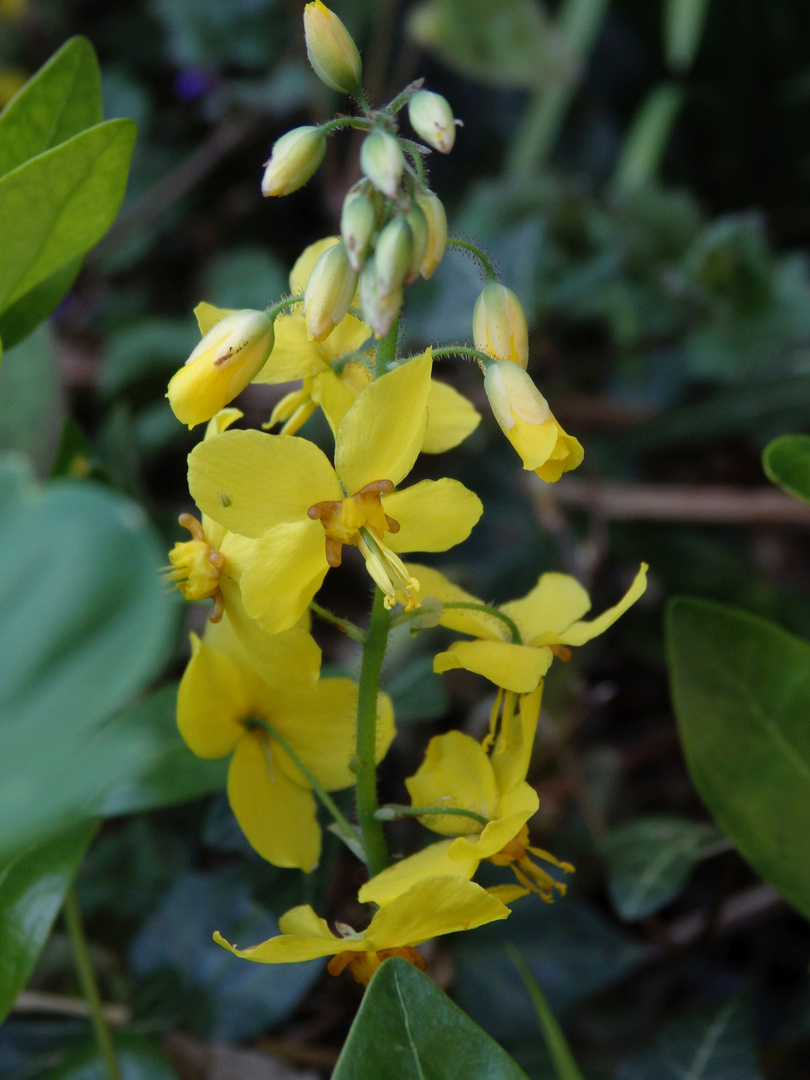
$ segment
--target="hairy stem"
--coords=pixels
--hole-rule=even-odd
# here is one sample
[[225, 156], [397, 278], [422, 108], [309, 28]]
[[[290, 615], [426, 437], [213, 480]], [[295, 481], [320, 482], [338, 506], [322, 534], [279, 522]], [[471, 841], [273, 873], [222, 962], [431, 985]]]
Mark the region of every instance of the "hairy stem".
[[477, 611], [499, 619], [506, 625], [510, 632], [513, 644], [523, 644], [522, 639], [519, 629], [513, 620], [500, 609], [478, 602], [453, 601], [444, 603], [444, 609], [457, 609]]
[[315, 601], [311, 601], [309, 606], [311, 611], [319, 618], [335, 626], [354, 641], [360, 644], [364, 644], [365, 640], [365, 632], [349, 620], [341, 618], [319, 604]]
[[396, 351], [399, 328], [399, 320], [397, 316], [393, 321], [387, 334], [377, 343], [375, 371], [374, 377], [378, 378], [387, 372], [390, 364], [396, 360]]
[[447, 242], [447, 247], [453, 247], [467, 251], [474, 255], [481, 263], [488, 278], [497, 280], [497, 275], [493, 265], [484, 251], [479, 247], [471, 242], [460, 239], [461, 238], [448, 237]]
[[456, 807], [415, 807], [397, 804], [386, 804], [377, 811], [377, 820], [392, 820], [396, 817], [405, 816], [462, 816], [472, 819], [485, 828], [489, 823], [488, 819], [476, 812]]

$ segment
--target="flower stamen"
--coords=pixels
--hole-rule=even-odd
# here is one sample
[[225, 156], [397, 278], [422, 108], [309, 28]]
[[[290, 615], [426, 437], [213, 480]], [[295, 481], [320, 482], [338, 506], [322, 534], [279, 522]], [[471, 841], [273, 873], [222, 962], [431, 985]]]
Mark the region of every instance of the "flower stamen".
[[226, 562], [225, 556], [208, 545], [201, 523], [190, 514], [182, 513], [177, 522], [191, 533], [192, 539], [185, 542], [177, 542], [169, 554], [171, 566], [167, 569], [166, 576], [188, 601], [212, 599], [214, 603], [209, 618], [212, 623], [220, 621], [224, 612], [224, 598], [219, 587], [219, 581]]

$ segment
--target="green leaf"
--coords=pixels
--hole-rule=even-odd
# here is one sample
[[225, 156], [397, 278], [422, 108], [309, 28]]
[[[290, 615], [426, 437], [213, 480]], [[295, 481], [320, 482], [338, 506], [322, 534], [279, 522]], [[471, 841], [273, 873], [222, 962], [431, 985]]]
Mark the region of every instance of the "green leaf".
[[810, 865], [806, 857], [810, 814], [810, 644], [767, 621], [726, 606], [689, 598], [678, 598], [670, 604], [667, 615], [667, 638], [671, 690], [685, 756], [694, 784], [711, 813], [754, 869], [804, 915], [810, 917]]
[[810, 435], [783, 435], [770, 443], [765, 449], [763, 455], [763, 464], [765, 472], [769, 479], [790, 494], [806, 502], [810, 502]]
[[5, 569], [0, 584], [0, 813], [0, 855], [8, 856], [42, 835], [92, 811], [91, 802], [128, 759], [140, 757], [151, 738], [134, 727], [117, 742], [98, 734], [103, 724], [154, 676], [168, 648], [172, 607], [162, 588], [157, 570], [164, 557], [141, 508], [89, 482], [54, 481], [39, 492], [23, 492], [0, 508], [0, 561]]
[[398, 672], [387, 681], [385, 688], [392, 700], [398, 723], [425, 722], [437, 719], [445, 715], [449, 707], [450, 699], [443, 682], [433, 671], [433, 659], [429, 656], [422, 656]]
[[700, 861], [708, 847], [720, 839], [721, 835], [715, 827], [675, 817], [661, 815], [637, 819], [610, 831], [599, 846], [606, 863], [611, 900], [620, 917], [629, 921], [642, 919], [666, 906], [679, 894], [696, 863]]
[[47, 327], [43, 327], [22, 345], [5, 354], [0, 379], [0, 445], [9, 450], [21, 451], [29, 456], [39, 474], [47, 474], [57, 449], [57, 442], [64, 417], [65, 407], [56, 363], [53, 339]]
[[125, 741], [130, 730], [139, 731], [137, 754], [120, 763], [119, 775], [112, 776], [96, 812], [103, 816], [129, 814], [190, 801], [224, 788], [227, 776], [228, 760], [222, 759], [213, 761], [197, 758], [183, 742], [176, 725], [177, 684], [170, 684], [124, 710], [106, 725], [99, 737], [98, 748], [108, 739], [113, 746]]
[[571, 1051], [564, 1034], [546, 998], [528, 966], [514, 945], [510, 943], [507, 947], [507, 955], [521, 976], [532, 1003], [557, 1080], [583, 1080], [583, 1076]]
[[683, 72], [692, 66], [699, 47], [710, 0], [665, 0], [664, 15], [664, 41], [668, 65], [676, 72]]
[[57, 146], [88, 128], [100, 124], [102, 117], [101, 82], [98, 62], [92, 46], [86, 38], [74, 37], [64, 44], [22, 88], [0, 114], [0, 177], [33, 158]]
[[[115, 1049], [122, 1080], [176, 1080], [177, 1075], [166, 1057], [154, 1042], [142, 1035], [130, 1032], [115, 1032], [114, 1037]], [[96, 1044], [90, 1041], [73, 1052], [58, 1066], [48, 1073], [48, 1080], [109, 1080], [109, 1074]]]
[[72, 286], [81, 268], [82, 259], [78, 258], [67, 263], [44, 281], [21, 297], [0, 315], [0, 336], [8, 350], [22, 341], [43, 321], [55, 310]]
[[56, 455], [52, 468], [51, 478], [68, 477], [81, 478], [88, 475], [92, 469], [91, 454], [91, 449], [87, 439], [81, 427], [73, 417], [68, 415], [63, 423]]
[[371, 979], [331, 1080], [470, 1080], [526, 1080], [526, 1075], [512, 1059], [426, 976], [405, 960], [392, 959], [385, 962]]
[[23, 988], [47, 940], [66, 893], [77, 871], [85, 852], [97, 829], [97, 821], [85, 821], [58, 836], [25, 849], [0, 868], [0, 940], [3, 944], [0, 953], [0, 1023], [7, 1016], [18, 994]]
[[67, 263], [89, 250], [105, 233], [114, 219], [123, 199], [136, 132], [136, 125], [126, 118], [98, 124], [13, 170], [0, 180], [0, 234], [3, 238], [3, 259], [0, 265], [0, 310], [5, 310]]
[[614, 174], [614, 186], [622, 193], [655, 181], [659, 173], [661, 160], [666, 150], [673, 126], [683, 103], [683, 93], [679, 86], [669, 83], [653, 89], [645, 99], [635, 116], [631, 127], [626, 137]]

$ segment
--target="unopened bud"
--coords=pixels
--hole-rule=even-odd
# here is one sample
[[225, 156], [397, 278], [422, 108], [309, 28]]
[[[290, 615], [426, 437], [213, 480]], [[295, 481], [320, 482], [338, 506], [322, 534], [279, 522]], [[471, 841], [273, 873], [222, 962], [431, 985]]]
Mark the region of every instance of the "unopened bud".
[[417, 197], [418, 204], [424, 213], [427, 221], [427, 243], [420, 267], [420, 272], [423, 278], [429, 279], [441, 262], [446, 249], [447, 239], [447, 220], [444, 207], [440, 199], [432, 191]]
[[344, 202], [341, 217], [341, 235], [347, 250], [348, 259], [353, 269], [359, 273], [369, 252], [376, 224], [376, 214], [372, 202], [364, 195], [359, 193], [348, 196]]
[[522, 306], [516, 295], [509, 289], [494, 281], [488, 281], [476, 301], [473, 313], [473, 337], [476, 348], [498, 361], [508, 359], [527, 369], [529, 351], [527, 322]]
[[258, 373], [270, 356], [274, 343], [274, 323], [265, 312], [246, 309], [231, 312], [214, 325], [204, 336], [184, 365], [170, 380], [166, 396], [176, 417], [191, 428], [210, 419], [241, 392]]
[[360, 162], [363, 171], [375, 188], [392, 199], [396, 197], [400, 180], [405, 166], [405, 160], [397, 138], [384, 130], [377, 129], [367, 136], [361, 147]]
[[378, 339], [383, 338], [388, 332], [401, 307], [403, 296], [401, 287], [385, 292], [380, 286], [375, 255], [371, 255], [367, 260], [360, 275], [360, 303], [364, 321], [369, 325]]
[[347, 313], [356, 292], [358, 275], [350, 266], [345, 244], [340, 241], [321, 254], [314, 266], [308, 280], [304, 296], [303, 312], [306, 319], [309, 338], [316, 341], [323, 341]]
[[400, 214], [387, 223], [380, 233], [375, 249], [375, 253], [378, 287], [384, 295], [400, 288], [410, 268], [413, 251], [413, 234], [404, 216]]
[[362, 78], [362, 62], [357, 48], [350, 34], [339, 18], [319, 0], [306, 4], [304, 11], [304, 23], [307, 53], [312, 68], [323, 83], [332, 89], [345, 94], [352, 94], [359, 88]]
[[455, 140], [457, 122], [454, 117], [448, 101], [441, 95], [422, 89], [410, 99], [408, 107], [410, 123], [416, 132], [428, 145], [445, 154], [452, 150]]
[[484, 381], [485, 389], [495, 418], [522, 460], [524, 469], [533, 471], [545, 481], [554, 482], [564, 473], [577, 467], [583, 460], [584, 452], [578, 440], [566, 434], [552, 414], [547, 402], [524, 369], [510, 359], [488, 364]]
[[262, 179], [261, 189], [264, 196], [282, 196], [292, 193], [304, 185], [316, 171], [322, 162], [326, 149], [326, 138], [321, 128], [310, 126], [301, 126], [290, 131], [277, 140], [274, 145]]
[[405, 217], [410, 227], [413, 239], [412, 255], [405, 281], [408, 285], [412, 284], [419, 275], [427, 247], [428, 239], [428, 223], [425, 213], [418, 204], [414, 201], [405, 213]]

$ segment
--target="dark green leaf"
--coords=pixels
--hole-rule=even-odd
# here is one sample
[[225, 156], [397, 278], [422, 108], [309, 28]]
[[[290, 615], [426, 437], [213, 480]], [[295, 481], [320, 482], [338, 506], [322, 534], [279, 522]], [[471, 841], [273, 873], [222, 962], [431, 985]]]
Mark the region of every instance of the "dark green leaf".
[[393, 959], [385, 962], [372, 978], [331, 1080], [471, 1080], [526, 1080], [526, 1075], [512, 1059], [426, 976], [405, 960]]
[[710, 0], [666, 0], [664, 11], [664, 42], [668, 64], [675, 71], [685, 71], [692, 65], [700, 44], [705, 20]]
[[[115, 1032], [114, 1039], [117, 1059], [122, 1080], [176, 1080], [177, 1075], [164, 1055], [156, 1044], [142, 1035], [128, 1032]], [[88, 1041], [85, 1045], [72, 1052], [58, 1067], [48, 1074], [49, 1080], [109, 1080], [109, 1074], [95, 1042]]]
[[424, 656], [419, 658], [392, 677], [384, 687], [392, 699], [398, 722], [422, 722], [438, 719], [446, 714], [449, 704], [449, 696], [441, 679], [434, 674], [432, 657]]
[[6, 348], [10, 349], [23, 340], [43, 321], [54, 311], [72, 286], [81, 268], [82, 258], [78, 258], [66, 264], [44, 281], [21, 297], [0, 315], [0, 335]]
[[67, 416], [63, 425], [56, 455], [51, 474], [52, 478], [65, 477], [80, 478], [88, 474], [92, 469], [91, 458], [91, 449], [82, 428], [72, 416]]
[[0, 178], [32, 158], [57, 146], [88, 128], [100, 123], [102, 118], [100, 72], [93, 47], [85, 37], [74, 37], [64, 44], [26, 84], [0, 114]]
[[0, 444], [5, 448], [24, 452], [31, 458], [38, 473], [43, 475], [48, 472], [57, 449], [57, 441], [63, 420], [65, 408], [55, 357], [53, 339], [47, 327], [43, 327], [23, 344], [4, 355], [0, 379]]
[[114, 219], [124, 195], [136, 130], [133, 121], [121, 119], [99, 124], [27, 162], [0, 179], [0, 234], [3, 238], [3, 259], [0, 265], [0, 310], [5, 310], [21, 297], [50, 277], [66, 263], [85, 253], [103, 236]]
[[722, 836], [713, 826], [664, 815], [637, 819], [610, 831], [599, 846], [606, 863], [610, 895], [617, 913], [625, 920], [641, 919], [663, 908], [679, 894], [693, 868], [709, 845], [717, 842]]
[[0, 953], [0, 1023], [7, 1016], [18, 994], [23, 988], [49, 935], [66, 893], [97, 827], [96, 821], [85, 821], [73, 827], [67, 832], [25, 849], [0, 868], [0, 940], [3, 944]]
[[810, 435], [784, 435], [769, 444], [763, 454], [763, 464], [766, 474], [770, 480], [792, 495], [806, 502], [810, 502]]
[[716, 820], [756, 871], [801, 912], [810, 916], [810, 867], [806, 855], [810, 816], [810, 645], [773, 624], [724, 605], [681, 597], [668, 607], [667, 630], [671, 691], [686, 759], [695, 786]]

